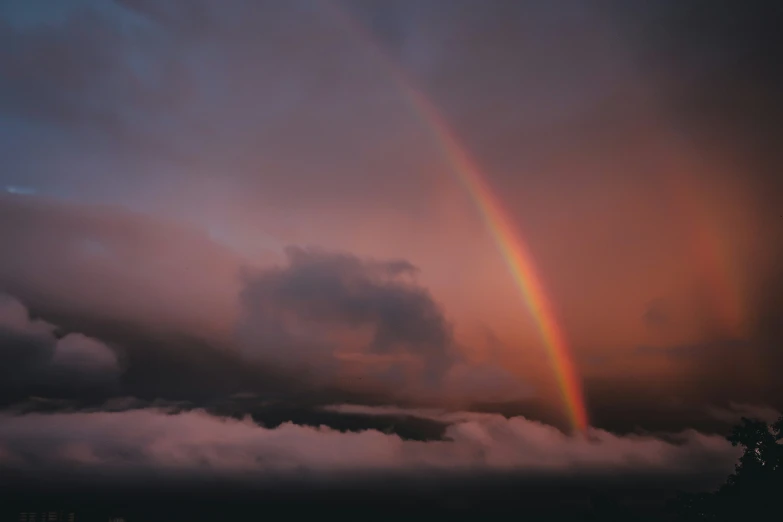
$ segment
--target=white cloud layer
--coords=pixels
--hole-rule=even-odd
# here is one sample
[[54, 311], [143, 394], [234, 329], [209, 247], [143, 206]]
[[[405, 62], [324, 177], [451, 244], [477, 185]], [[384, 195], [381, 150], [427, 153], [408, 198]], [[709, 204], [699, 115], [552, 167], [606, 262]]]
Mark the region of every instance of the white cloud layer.
[[[445, 441], [411, 441], [379, 431], [342, 432], [325, 427], [316, 428], [285, 423], [274, 429], [261, 428], [248, 418], [241, 420], [220, 418], [198, 410], [173, 415], [153, 408], [118, 412], [92, 412], [14, 415], [0, 415], [0, 467], [30, 470], [37, 466], [106, 473], [150, 472], [227, 477], [263, 478], [271, 475], [308, 473], [319, 474], [365, 472], [457, 472], [505, 471], [535, 474], [577, 475], [626, 472], [636, 474], [663, 473], [678, 474], [701, 473], [729, 474], [739, 452], [720, 437], [689, 431], [678, 434], [674, 443], [649, 436], [620, 436], [594, 429], [585, 436], [569, 436], [552, 427], [519, 417], [507, 418], [493, 414], [421, 412], [414, 411], [405, 413], [448, 422]], [[392, 411], [379, 409], [378, 414], [388, 414]]]

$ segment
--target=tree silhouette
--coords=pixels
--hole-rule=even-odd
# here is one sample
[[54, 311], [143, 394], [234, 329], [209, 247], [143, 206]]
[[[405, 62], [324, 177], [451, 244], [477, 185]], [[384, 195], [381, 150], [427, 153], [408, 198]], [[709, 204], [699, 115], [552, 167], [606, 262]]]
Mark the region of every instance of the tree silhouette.
[[768, 520], [783, 520], [783, 510], [780, 503], [780, 497], [783, 491], [783, 417], [771, 425], [764, 422], [743, 417], [726, 438], [734, 446], [743, 447], [743, 453], [733, 472], [724, 484], [715, 493], [682, 494], [673, 502], [672, 507], [679, 520], [696, 520], [727, 521], [750, 520], [756, 517]]

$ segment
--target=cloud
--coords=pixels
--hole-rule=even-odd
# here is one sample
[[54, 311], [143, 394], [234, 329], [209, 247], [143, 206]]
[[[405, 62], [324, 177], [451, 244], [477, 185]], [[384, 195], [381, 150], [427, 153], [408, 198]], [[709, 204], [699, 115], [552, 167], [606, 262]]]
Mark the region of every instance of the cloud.
[[36, 337], [45, 336], [51, 333], [55, 326], [38, 319], [32, 319], [29, 315], [27, 308], [19, 301], [8, 294], [0, 293], [0, 327], [11, 333], [23, 335], [30, 335]]
[[[0, 259], [0, 290], [20, 297], [35, 313], [71, 333], [63, 341], [54, 361], [60, 373], [95, 363], [98, 352], [79, 332], [122, 348], [124, 373], [121, 393], [143, 397], [201, 401], [227, 394], [245, 392], [287, 394], [291, 389], [336, 387], [387, 394], [391, 390], [415, 399], [417, 388], [429, 388], [429, 398], [468, 401], [530, 393], [521, 380], [490, 361], [477, 366], [464, 361], [443, 310], [426, 288], [418, 283], [418, 269], [405, 259], [376, 260], [311, 248], [290, 247], [285, 264], [242, 269], [241, 260], [193, 227], [113, 207], [79, 205], [36, 197], [21, 199], [7, 196], [0, 199], [0, 239], [7, 254]], [[27, 329], [28, 312], [17, 302], [17, 312], [5, 314]], [[46, 336], [48, 322], [38, 325]]]
[[376, 378], [407, 379], [409, 374], [418, 370], [428, 384], [438, 384], [457, 357], [451, 329], [440, 307], [425, 289], [415, 284], [409, 277], [415, 275], [415, 267], [405, 261], [364, 260], [348, 254], [332, 253], [314, 249], [288, 248], [288, 266], [247, 273], [241, 297], [243, 313], [238, 330], [246, 356], [288, 366], [317, 365], [319, 372], [340, 372], [340, 367], [357, 366], [364, 368], [362, 375]]
[[121, 370], [117, 354], [102, 342], [79, 333], [58, 334], [56, 326], [37, 319], [32, 319], [23, 304], [9, 295], [0, 293], [0, 382], [0, 389], [12, 390], [18, 393], [28, 393], [36, 390], [56, 388], [77, 389], [81, 387], [106, 386], [114, 382]]
[[58, 340], [55, 349], [52, 359], [52, 366], [71, 372], [88, 374], [93, 373], [99, 374], [104, 372], [110, 374], [118, 371], [119, 365], [117, 355], [102, 342], [82, 334], [72, 333]]
[[172, 331], [198, 333], [231, 328], [227, 325], [233, 320], [240, 262], [233, 253], [217, 244], [200, 230], [174, 221], [153, 217], [118, 207], [99, 205], [81, 205], [76, 202], [37, 197], [22, 198], [0, 194], [0, 247], [4, 251], [0, 263], [0, 290], [17, 296], [37, 311], [58, 315], [90, 317], [95, 320], [112, 320]]
[[463, 413], [441, 416], [450, 422], [443, 440], [426, 442], [407, 440], [375, 430], [348, 432], [284, 423], [274, 429], [260, 427], [247, 418], [243, 420], [218, 418], [200, 410], [176, 414], [147, 409], [118, 412], [3, 415], [0, 424], [0, 467], [39, 473], [65, 468], [78, 473], [123, 474], [127, 476], [203, 476], [255, 480], [276, 476], [323, 477], [338, 474], [446, 472], [450, 473], [513, 472], [532, 476], [543, 475], [569, 476], [620, 473], [639, 475], [661, 473], [680, 475], [712, 473], [716, 478], [730, 472], [739, 451], [722, 438], [689, 431], [678, 434], [676, 444], [652, 437], [614, 435], [601, 430], [591, 430], [587, 437], [570, 437], [551, 427], [519, 417], [507, 418], [497, 415]]
[[347, 253], [337, 253], [314, 248], [291, 247], [286, 250], [288, 263], [283, 266], [246, 272], [240, 297], [242, 312], [237, 331], [243, 354], [253, 360], [311, 374], [311, 381], [325, 384], [337, 381], [341, 387], [376, 391], [420, 401], [447, 400], [452, 403], [469, 404], [476, 401], [513, 400], [532, 395], [532, 390], [524, 382], [491, 360], [480, 364], [471, 364], [464, 359], [449, 322], [440, 306], [426, 289], [416, 282], [417, 268], [406, 260], [363, 259]]

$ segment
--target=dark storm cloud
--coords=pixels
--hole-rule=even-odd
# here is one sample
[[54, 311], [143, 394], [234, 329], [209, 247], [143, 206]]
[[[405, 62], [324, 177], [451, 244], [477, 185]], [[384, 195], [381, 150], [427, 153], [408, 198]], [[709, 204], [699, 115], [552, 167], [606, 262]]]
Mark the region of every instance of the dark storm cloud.
[[[249, 356], [282, 360], [289, 364], [320, 355], [330, 357], [346, 340], [340, 339], [332, 346], [325, 342], [324, 329], [347, 328], [354, 330], [371, 329], [371, 337], [367, 345], [359, 347], [361, 354], [385, 356], [407, 354], [422, 358], [429, 383], [439, 382], [455, 358], [451, 328], [438, 305], [427, 291], [402, 277], [415, 274], [415, 267], [405, 261], [380, 262], [371, 260], [365, 261], [351, 255], [296, 248], [287, 250], [289, 264], [282, 268], [247, 274], [241, 298], [244, 316], [240, 324], [240, 333]], [[321, 371], [325, 370], [321, 359]]]
[[12, 397], [25, 397], [31, 394], [53, 393], [60, 396], [87, 391], [109, 393], [116, 387], [122, 364], [117, 353], [99, 340], [77, 333], [59, 334], [55, 326], [40, 320], [31, 319], [25, 306], [11, 296], [0, 293], [0, 401], [5, 401]]

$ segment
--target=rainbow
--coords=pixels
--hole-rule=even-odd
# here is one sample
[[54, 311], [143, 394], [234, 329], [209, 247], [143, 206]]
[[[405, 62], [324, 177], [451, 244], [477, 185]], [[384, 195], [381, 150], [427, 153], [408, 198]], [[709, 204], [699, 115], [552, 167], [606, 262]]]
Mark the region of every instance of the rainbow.
[[479, 168], [463, 147], [437, 108], [422, 91], [414, 87], [415, 83], [409, 79], [405, 71], [392, 60], [364, 27], [332, 2], [326, 2], [333, 7], [330, 12], [336, 16], [342, 24], [351, 29], [381, 59], [416, 114], [428, 128], [455, 176], [474, 202], [485, 224], [501, 254], [517, 287], [535, 320], [550, 358], [572, 427], [579, 432], [585, 432], [589, 423], [580, 380], [563, 332], [559, 325], [540, 278], [537, 272], [531, 255]]

